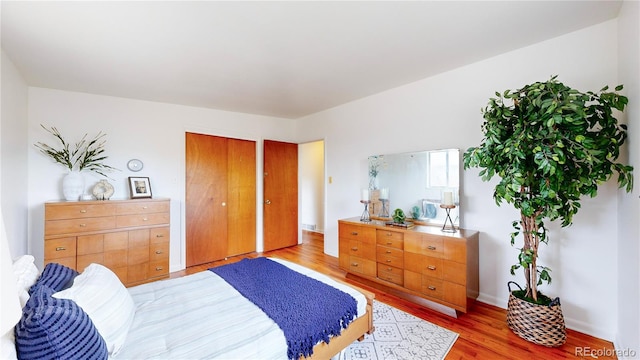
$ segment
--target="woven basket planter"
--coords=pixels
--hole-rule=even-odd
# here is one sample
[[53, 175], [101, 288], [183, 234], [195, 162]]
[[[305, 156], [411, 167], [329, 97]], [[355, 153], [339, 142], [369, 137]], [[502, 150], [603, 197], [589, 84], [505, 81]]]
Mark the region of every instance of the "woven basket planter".
[[510, 287], [513, 283], [522, 290], [518, 284], [514, 282], [509, 282], [508, 285], [510, 294], [509, 297], [507, 313], [507, 322], [509, 327], [515, 334], [528, 341], [549, 347], [556, 347], [565, 343], [566, 339], [566, 329], [559, 298], [554, 299], [549, 305], [541, 305], [532, 303], [514, 296]]

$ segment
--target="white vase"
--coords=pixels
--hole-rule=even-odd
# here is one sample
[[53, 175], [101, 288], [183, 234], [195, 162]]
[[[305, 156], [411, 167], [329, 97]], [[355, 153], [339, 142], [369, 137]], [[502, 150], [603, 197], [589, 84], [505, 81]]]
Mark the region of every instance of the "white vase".
[[83, 193], [84, 191], [84, 185], [85, 183], [83, 174], [78, 171], [71, 171], [63, 178], [62, 185], [63, 192], [64, 198], [68, 201], [78, 201]]

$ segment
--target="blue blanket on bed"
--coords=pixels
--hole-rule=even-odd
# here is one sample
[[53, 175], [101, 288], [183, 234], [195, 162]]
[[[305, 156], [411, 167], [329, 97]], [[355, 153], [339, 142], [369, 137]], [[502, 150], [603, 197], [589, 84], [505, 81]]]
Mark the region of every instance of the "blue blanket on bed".
[[209, 269], [220, 276], [242, 294], [265, 312], [283, 331], [287, 341], [289, 359], [297, 359], [301, 356], [310, 356], [313, 351], [313, 346], [320, 341], [329, 342], [330, 336], [338, 335], [357, 315], [357, 304], [355, 299], [350, 295], [324, 283], [292, 270], [281, 264], [266, 258], [256, 258], [254, 259], [244, 259], [239, 262]]

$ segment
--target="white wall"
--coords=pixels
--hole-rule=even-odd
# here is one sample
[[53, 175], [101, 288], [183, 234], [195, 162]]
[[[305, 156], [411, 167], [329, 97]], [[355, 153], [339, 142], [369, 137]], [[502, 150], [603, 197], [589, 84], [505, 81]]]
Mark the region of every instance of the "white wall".
[[618, 41], [619, 45], [619, 76], [625, 87], [624, 91], [629, 98], [629, 104], [625, 114], [627, 119], [629, 134], [628, 144], [629, 154], [629, 162], [634, 165], [635, 189], [630, 197], [621, 191], [619, 196], [618, 219], [619, 234], [618, 241], [618, 272], [617, 285], [618, 311], [617, 316], [618, 324], [615, 342], [616, 348], [620, 350], [631, 349], [635, 350], [636, 356], [640, 356], [640, 246], [639, 242], [640, 236], [640, 204], [638, 200], [640, 193], [640, 46], [640, 4], [636, 1], [625, 1], [620, 12]]
[[[479, 111], [496, 91], [518, 88], [530, 82], [547, 80], [551, 75], [558, 74], [560, 80], [571, 86], [585, 90], [599, 90], [604, 84], [617, 85], [616, 20], [605, 23], [378, 94], [303, 118], [298, 125], [301, 140], [325, 137], [327, 177], [332, 176], [335, 182], [327, 186], [327, 203], [325, 233], [325, 251], [334, 256], [338, 254], [337, 219], [358, 216], [362, 210], [359, 201], [359, 189], [367, 186], [367, 155], [444, 148], [459, 148], [465, 150], [480, 143], [482, 118]], [[617, 267], [617, 195], [615, 182], [602, 185], [597, 199], [585, 199], [572, 227], [560, 230], [558, 225], [551, 225], [551, 245], [542, 250], [542, 262], [552, 268], [553, 284], [542, 288], [551, 296], [560, 296], [568, 327], [607, 339], [612, 339], [616, 331], [617, 297]], [[509, 267], [516, 261], [517, 251], [509, 245], [510, 223], [519, 216], [509, 205], [497, 207], [492, 199], [493, 183], [483, 183], [478, 176], [478, 168], [463, 173], [463, 227], [480, 231], [480, 300], [506, 308], [508, 296], [507, 282], [514, 279], [509, 273]], [[514, 278], [522, 283], [522, 275]]]
[[0, 179], [1, 203], [3, 216], [11, 253], [14, 258], [29, 251], [26, 240], [28, 230], [26, 201], [27, 197], [25, 185], [27, 177], [27, 85], [8, 56], [2, 50], [1, 55], [1, 101], [2, 105], [0, 123]]
[[[40, 141], [51, 144], [55, 139], [41, 128], [40, 124], [47, 126], [56, 126], [68, 141], [78, 141], [85, 132], [91, 136], [102, 130], [107, 134], [106, 153], [108, 157], [106, 163], [121, 170], [110, 174], [115, 190], [114, 199], [125, 199], [129, 197], [127, 181], [127, 176], [149, 176], [154, 197], [171, 197], [171, 242], [170, 267], [172, 271], [185, 268], [184, 241], [184, 145], [185, 132], [196, 132], [257, 141], [257, 171], [258, 187], [256, 215], [257, 221], [257, 249], [262, 249], [262, 139], [294, 141], [295, 127], [292, 120], [267, 117], [167, 104], [30, 87], [29, 91], [28, 148], [28, 191], [30, 251], [41, 264], [43, 260], [43, 202], [62, 199], [61, 180], [66, 170], [41, 153], [31, 144]], [[130, 158], [137, 158], [143, 161], [144, 167], [141, 172], [133, 173], [127, 170], [126, 163]], [[90, 173], [85, 175], [88, 190], [101, 178]]]
[[324, 188], [325, 184], [324, 177], [324, 141], [314, 141], [299, 145], [299, 169], [300, 212], [301, 224], [316, 225], [315, 231], [320, 232], [324, 232], [324, 211], [325, 197]]

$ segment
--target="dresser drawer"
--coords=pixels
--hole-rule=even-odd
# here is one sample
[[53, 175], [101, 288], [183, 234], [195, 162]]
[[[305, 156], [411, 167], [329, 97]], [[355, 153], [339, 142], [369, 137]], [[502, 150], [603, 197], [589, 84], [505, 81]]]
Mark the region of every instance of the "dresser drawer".
[[[76, 256], [76, 237], [69, 237], [65, 238], [61, 238], [55, 239], [45, 240], [45, 260], [50, 260]], [[74, 266], [75, 269], [75, 263]]]
[[169, 242], [153, 244], [149, 247], [149, 262], [160, 261], [164, 261], [164, 260], [168, 261], [169, 257]]
[[366, 259], [375, 260], [375, 247], [369, 244], [365, 244], [360, 241], [354, 240], [348, 240], [348, 247], [347, 251], [350, 256], [355, 256]]
[[71, 219], [95, 217], [115, 216], [116, 210], [116, 204], [86, 204], [79, 202], [78, 203], [64, 204], [57, 203], [55, 204], [45, 204], [45, 218], [48, 220], [54, 220]]
[[411, 271], [429, 276], [434, 278], [438, 278], [442, 279], [444, 270], [443, 263], [442, 259], [413, 253], [405, 252], [404, 255], [404, 268]]
[[377, 244], [385, 246], [392, 247], [403, 250], [403, 240], [404, 234], [401, 232], [392, 231], [377, 229], [376, 232], [376, 240]]
[[45, 221], [45, 236], [76, 233], [89, 232], [113, 229], [115, 227], [116, 219], [113, 215], [109, 217], [101, 217], [63, 220], [49, 220]]
[[169, 243], [170, 237], [170, 231], [169, 227], [163, 227], [159, 228], [154, 228], [150, 229], [150, 233], [149, 238], [150, 244]]
[[442, 258], [444, 253], [443, 244], [443, 240], [441, 237], [437, 236], [414, 234], [407, 234], [405, 241], [405, 251], [413, 253], [425, 255], [438, 258]]
[[153, 261], [149, 263], [148, 275], [151, 277], [165, 276], [169, 274], [169, 261], [167, 258], [166, 260], [158, 261]]
[[400, 268], [403, 268], [404, 259], [403, 255], [403, 251], [399, 249], [383, 246], [377, 245], [376, 259], [378, 263], [392, 266]]
[[136, 227], [145, 226], [160, 225], [169, 224], [169, 213], [151, 213], [149, 214], [127, 215], [120, 215], [116, 217], [116, 228]]
[[169, 212], [170, 208], [169, 201], [132, 201], [130, 202], [117, 204], [116, 213], [118, 215], [148, 214], [150, 213]]
[[375, 228], [370, 227], [344, 223], [339, 223], [339, 238], [349, 240], [358, 240], [364, 243], [375, 244]]
[[349, 256], [349, 270], [347, 271], [354, 273], [374, 277], [376, 276], [376, 263], [375, 261], [362, 258], [355, 256]]
[[443, 281], [440, 279], [433, 278], [426, 276], [422, 276], [422, 292], [427, 295], [434, 298], [442, 300], [444, 292]]
[[377, 267], [377, 277], [383, 280], [388, 281], [401, 286], [403, 285], [403, 270], [399, 268], [394, 267], [379, 263]]

